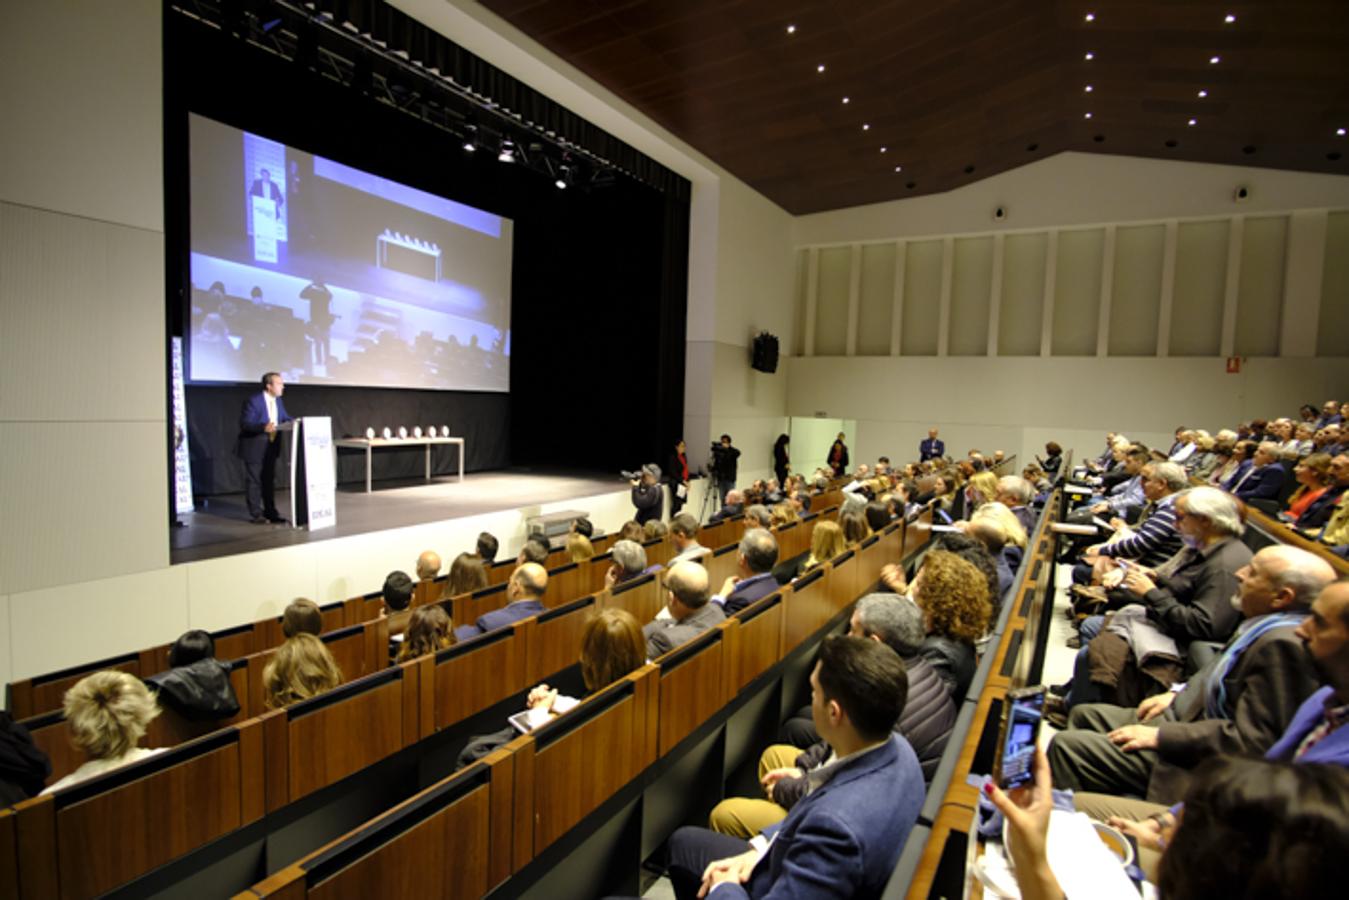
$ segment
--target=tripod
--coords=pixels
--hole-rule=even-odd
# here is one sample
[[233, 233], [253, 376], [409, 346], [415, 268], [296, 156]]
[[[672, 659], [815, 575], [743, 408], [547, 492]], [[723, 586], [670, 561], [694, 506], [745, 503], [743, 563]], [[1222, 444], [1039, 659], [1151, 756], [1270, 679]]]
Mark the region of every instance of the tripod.
[[697, 518], [700, 525], [706, 523], [708, 514], [707, 509], [717, 489], [719, 481], [716, 469], [709, 465], [706, 477], [708, 482], [700, 506], [700, 510]]

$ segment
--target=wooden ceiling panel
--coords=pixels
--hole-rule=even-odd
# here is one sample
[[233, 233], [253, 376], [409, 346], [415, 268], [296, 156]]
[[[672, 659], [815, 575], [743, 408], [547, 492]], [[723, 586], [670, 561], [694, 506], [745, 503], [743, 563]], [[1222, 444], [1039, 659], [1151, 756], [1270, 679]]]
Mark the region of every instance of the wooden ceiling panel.
[[1346, 161], [1327, 158], [1349, 144], [1334, 128], [1349, 126], [1349, 17], [1341, 0], [1220, 3], [1209, 0], [927, 0], [684, 0], [484, 0], [487, 6], [796, 215], [951, 189], [1065, 149], [1344, 173]]

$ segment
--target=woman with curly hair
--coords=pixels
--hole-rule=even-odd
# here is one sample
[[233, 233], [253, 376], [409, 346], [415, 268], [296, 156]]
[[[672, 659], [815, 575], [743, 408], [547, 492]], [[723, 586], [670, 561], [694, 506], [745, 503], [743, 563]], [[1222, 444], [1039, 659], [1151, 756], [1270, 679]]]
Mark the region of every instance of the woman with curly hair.
[[278, 648], [263, 670], [264, 701], [267, 709], [281, 709], [299, 701], [311, 698], [335, 687], [342, 682], [342, 674], [326, 645], [318, 638], [305, 632], [290, 638]]
[[992, 612], [987, 579], [973, 564], [950, 552], [934, 550], [927, 553], [912, 586], [913, 599], [924, 613], [927, 635], [919, 653], [937, 670], [957, 703], [963, 701], [976, 667], [974, 644], [987, 632]]
[[397, 655], [397, 663], [453, 646], [455, 639], [450, 618], [442, 606], [437, 605], [419, 607], [413, 610], [402, 642]]
[[145, 758], [160, 750], [137, 747], [151, 721], [161, 712], [154, 698], [141, 680], [125, 672], [112, 670], [96, 672], [82, 679], [66, 692], [62, 704], [73, 745], [91, 758], [74, 771], [44, 790], [44, 794], [51, 793]]

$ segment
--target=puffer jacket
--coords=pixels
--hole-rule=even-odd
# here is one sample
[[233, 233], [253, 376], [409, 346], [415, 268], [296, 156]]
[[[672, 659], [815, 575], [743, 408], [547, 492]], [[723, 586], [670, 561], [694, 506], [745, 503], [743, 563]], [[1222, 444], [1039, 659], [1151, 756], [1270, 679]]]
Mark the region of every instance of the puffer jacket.
[[155, 691], [160, 702], [191, 721], [205, 721], [228, 718], [238, 714], [240, 707], [230, 682], [229, 671], [219, 660], [206, 658], [187, 665], [149, 676], [143, 680]]
[[958, 704], [963, 701], [977, 667], [974, 647], [970, 644], [937, 634], [929, 634], [919, 649], [919, 655], [933, 667], [946, 685], [954, 702]]

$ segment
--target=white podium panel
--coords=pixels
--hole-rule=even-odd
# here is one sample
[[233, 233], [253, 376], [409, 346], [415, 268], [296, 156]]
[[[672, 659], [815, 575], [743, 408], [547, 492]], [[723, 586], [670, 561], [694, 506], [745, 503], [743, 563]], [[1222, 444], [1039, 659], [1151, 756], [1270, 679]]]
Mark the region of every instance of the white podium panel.
[[335, 526], [336, 522], [336, 480], [335, 451], [331, 431], [330, 417], [303, 417], [295, 421], [295, 432], [291, 446], [292, 454], [291, 517], [295, 527], [308, 527], [311, 531]]

